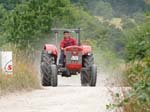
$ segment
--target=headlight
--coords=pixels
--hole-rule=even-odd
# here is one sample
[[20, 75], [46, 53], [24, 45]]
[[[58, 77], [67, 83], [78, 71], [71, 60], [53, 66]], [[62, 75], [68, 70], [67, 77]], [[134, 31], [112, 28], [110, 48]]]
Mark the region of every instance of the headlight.
[[87, 53], [88, 56], [92, 55], [92, 53], [88, 52], [90, 53]]
[[51, 54], [53, 52], [50, 50], [49, 49], [48, 54]]

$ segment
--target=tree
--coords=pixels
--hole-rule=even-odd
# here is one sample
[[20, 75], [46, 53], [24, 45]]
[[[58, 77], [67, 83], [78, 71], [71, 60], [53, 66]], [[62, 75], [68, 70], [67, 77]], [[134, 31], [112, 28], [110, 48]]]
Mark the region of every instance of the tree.
[[0, 46], [3, 45], [5, 38], [3, 37], [4, 29], [4, 24], [6, 17], [6, 16], [8, 13], [3, 6], [4, 5], [0, 5]]
[[108, 18], [113, 16], [113, 10], [111, 6], [112, 5], [107, 2], [100, 1], [95, 4], [96, 5], [92, 12], [93, 12], [94, 15], [107, 17]]
[[44, 1], [39, 0], [35, 1], [36, 0], [28, 0], [30, 1], [20, 4], [17, 5], [14, 10], [12, 10], [5, 23], [5, 28], [7, 36], [7, 41], [10, 42], [14, 43], [23, 48], [26, 47], [32, 43], [32, 41], [38, 41], [40, 37], [37, 35], [41, 33], [48, 32], [51, 28], [52, 24], [52, 20], [56, 20], [54, 19], [59, 18], [61, 19], [63, 16], [61, 15], [65, 15], [67, 7], [69, 6], [69, 0], [60, 0], [62, 1], [56, 0], [42, 0]]
[[150, 5], [150, 0], [144, 0], [145, 3], [149, 5]]
[[0, 5], [1, 3], [4, 7], [5, 8], [8, 10], [11, 10], [15, 8], [17, 4], [19, 4], [27, 0], [0, 0]]

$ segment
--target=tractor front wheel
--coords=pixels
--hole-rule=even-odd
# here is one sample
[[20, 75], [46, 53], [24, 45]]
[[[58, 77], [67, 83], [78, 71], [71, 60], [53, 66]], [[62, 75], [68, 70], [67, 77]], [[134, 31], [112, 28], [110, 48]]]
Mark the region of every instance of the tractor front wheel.
[[89, 82], [89, 86], [96, 86], [97, 74], [97, 66], [94, 64], [93, 64], [90, 69], [90, 73], [91, 73]]

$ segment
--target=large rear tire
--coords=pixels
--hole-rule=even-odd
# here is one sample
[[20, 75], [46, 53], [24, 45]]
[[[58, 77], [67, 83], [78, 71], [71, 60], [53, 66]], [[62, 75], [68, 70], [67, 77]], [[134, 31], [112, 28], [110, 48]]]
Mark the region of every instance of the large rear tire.
[[50, 80], [51, 82], [51, 86], [56, 87], [58, 82], [57, 72], [57, 68], [56, 65], [51, 65], [51, 76]]
[[[91, 67], [94, 63], [94, 58], [92, 54], [91, 55], [87, 55], [83, 57], [83, 67], [86, 68], [87, 68], [87, 70], [83, 71], [81, 71], [81, 85], [84, 86], [90, 86], [91, 84], [90, 85], [91, 79], [91, 74], [92, 76], [90, 68], [91, 68]], [[88, 69], [88, 68], [89, 68], [90, 69]]]
[[52, 57], [52, 55], [47, 53], [47, 52], [43, 50], [41, 56], [41, 82], [43, 86], [51, 86], [51, 67], [50, 64], [51, 66], [54, 62], [54, 58], [55, 59], [53, 55]]

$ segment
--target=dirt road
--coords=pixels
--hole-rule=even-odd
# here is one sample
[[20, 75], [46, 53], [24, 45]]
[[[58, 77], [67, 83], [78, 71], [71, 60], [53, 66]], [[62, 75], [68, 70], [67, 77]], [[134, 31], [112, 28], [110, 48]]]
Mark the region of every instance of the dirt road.
[[0, 98], [0, 112], [107, 112], [106, 108], [106, 104], [108, 104], [111, 100], [111, 96], [108, 90], [111, 87], [106, 87], [108, 80], [107, 82], [107, 77], [104, 78], [104, 76], [100, 74], [99, 74], [97, 83], [97, 87], [92, 87], [94, 88], [88, 87], [81, 87], [80, 85], [80, 81], [79, 76], [74, 76], [71, 78], [63, 78], [59, 77], [59, 86], [55, 88], [50, 87], [41, 89], [42, 90], [36, 90], [31, 92], [23, 93], [18, 93], [14, 95], [5, 96]]

